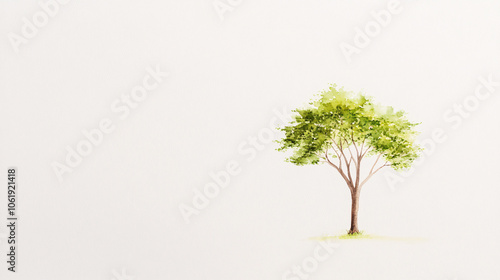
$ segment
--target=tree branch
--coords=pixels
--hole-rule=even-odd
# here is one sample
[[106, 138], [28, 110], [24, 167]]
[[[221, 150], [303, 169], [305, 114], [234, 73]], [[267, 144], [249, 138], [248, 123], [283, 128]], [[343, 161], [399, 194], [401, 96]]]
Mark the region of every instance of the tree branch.
[[368, 147], [362, 155], [363, 158], [367, 152], [372, 149], [372, 147]]
[[346, 157], [343, 151], [342, 144], [342, 139], [340, 142], [340, 147], [339, 144], [336, 143], [335, 140], [332, 140], [333, 142], [337, 147], [344, 158], [344, 159], [346, 163], [347, 166], [348, 162]]
[[351, 139], [354, 146], [356, 150], [356, 154], [359, 159], [359, 151], [356, 145], [354, 138], [354, 132], [352, 131], [351, 135]]
[[[341, 145], [342, 150], [341, 151], [344, 156], [345, 161], [346, 161], [347, 170], [347, 174], [351, 183], [353, 182], [351, 175], [350, 164], [350, 163], [352, 159], [352, 153], [351, 156], [351, 157], [349, 161], [347, 161], [347, 159], [344, 153], [343, 152], [343, 146]], [[347, 145], [348, 144], [346, 139], [343, 140], [345, 141]], [[349, 150], [350, 154], [352, 152]], [[343, 141], [339, 142], [342, 143], [342, 142]]]
[[[348, 145], [348, 148], [346, 149], [348, 149], [351, 156], [351, 159], [353, 159], [353, 161], [356, 167], [358, 166], [358, 164], [349, 147]], [[347, 141], [346, 144], [348, 144]]]
[[371, 174], [378, 161], [382, 155], [383, 154], [379, 154], [379, 155], [376, 160], [369, 173], [370, 174]]
[[[389, 163], [386, 161], [385, 163], [374, 171], [373, 170], [374, 167], [376, 163], [374, 165], [371, 170], [369, 174], [362, 182], [359, 186], [360, 189], [374, 174], [375, 174], [381, 169], [386, 166], [391, 166], [386, 164]], [[377, 159], [377, 162], [378, 160], [382, 154], [381, 153]]]
[[[337, 157], [339, 161], [339, 168], [342, 169], [342, 163], [340, 154], [337, 152], [334, 146], [330, 144], [330, 145], [337, 156]], [[334, 144], [336, 142], [332, 139], [330, 139], [333, 141]]]
[[325, 152], [325, 156], [328, 163], [336, 169], [341, 175], [346, 182], [349, 188], [352, 192], [353, 189], [351, 181], [346, 177], [343, 171], [329, 160], [327, 152]]
[[361, 155], [363, 153], [364, 143], [365, 145], [366, 136], [363, 140], [360, 150]]

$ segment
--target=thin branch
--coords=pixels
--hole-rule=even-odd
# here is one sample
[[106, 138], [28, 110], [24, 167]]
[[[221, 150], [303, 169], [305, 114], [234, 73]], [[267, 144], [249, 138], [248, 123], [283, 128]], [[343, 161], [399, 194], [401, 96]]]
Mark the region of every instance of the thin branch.
[[364, 143], [365, 145], [366, 136], [363, 140], [360, 150], [361, 154], [363, 153]]
[[[358, 164], [356, 160], [355, 159], [355, 158], [352, 153], [348, 145], [348, 148], [346, 149], [348, 149], [351, 156], [351, 159], [353, 159], [353, 161], [357, 168]], [[348, 144], [347, 141], [346, 144]]]
[[333, 146], [334, 145], [330, 145], [335, 153], [336, 153], [337, 157], [341, 158], [340, 157], [340, 155], [339, 154]]
[[[342, 163], [340, 155], [332, 144], [330, 144], [330, 145], [337, 156], [337, 157], [339, 160], [339, 167], [342, 168], [341, 165], [342, 167]], [[334, 144], [335, 142], [335, 146], [336, 144], [334, 139], [335, 137], [335, 136], [334, 134], [334, 138], [331, 139]]]
[[[347, 168], [347, 172], [350, 182], [352, 182], [352, 178], [350, 172], [350, 163], [347, 159], [347, 157], [346, 157], [344, 152], [343, 151], [342, 140], [344, 139], [340, 139], [340, 147], [339, 149], [341, 153], [342, 154], [346, 164]], [[339, 147], [338, 144], [337, 147]]]
[[356, 150], [356, 154], [358, 157], [359, 159], [359, 151], [356, 145], [354, 138], [354, 132], [352, 131], [351, 135], [351, 139], [354, 146]]
[[346, 149], [348, 150], [350, 155], [351, 155], [351, 159], [352, 157], [356, 166], [358, 165], [358, 164], [355, 159], [356, 159], [353, 155], [353, 154], [350, 148], [350, 143], [348, 142], [346, 138], [343, 138], [344, 141], [346, 145]]
[[[359, 186], [360, 189], [374, 174], [375, 174], [381, 169], [386, 166], [391, 166], [390, 165], [390, 164], [388, 165], [387, 162], [388, 164], [387, 160], [383, 165], [378, 168], [373, 172], [372, 173], [373, 167], [372, 168], [372, 169], [369, 174], [362, 182]], [[378, 161], [378, 158], [377, 159]]]
[[349, 180], [345, 175], [343, 171], [329, 160], [327, 152], [326, 151], [325, 156], [326, 158], [328, 163], [336, 169], [341, 175], [346, 182], [349, 188], [352, 192], [352, 184]]
[[337, 157], [339, 161], [339, 168], [342, 169], [342, 163], [341, 156], [339, 154], [333, 146], [334, 145], [330, 145], [337, 156]]
[[378, 161], [382, 155], [383, 154], [379, 154], [379, 155], [376, 160], [369, 173], [370, 174], [371, 174]]
[[344, 158], [344, 159], [347, 165], [347, 161], [348, 162], [346, 157], [343, 151], [342, 143], [342, 139], [340, 142], [340, 146], [333, 140], [334, 143], [337, 147]]
[[[347, 146], [349, 144], [345, 138], [341, 138], [338, 145], [334, 140], [332, 140], [335, 145], [336, 145], [343, 157], [346, 164], [346, 172], [350, 182], [354, 185], [354, 182], [352, 178], [351, 171], [350, 166], [351, 168], [350, 162], [355, 159], [354, 158], [350, 149], [348, 147], [349, 152], [351, 155], [351, 160], [347, 160], [347, 158], [343, 150], [344, 150], [344, 148], [342, 144], [342, 141], [346, 142]], [[355, 164], [357, 165], [356, 161]]]
[[[330, 145], [337, 156], [337, 157], [339, 160], [339, 168], [342, 168], [342, 163], [340, 155], [332, 144], [330, 144]], [[336, 133], [335, 136], [334, 134], [332, 139], [331, 137], [332, 142], [336, 145], [335, 140], [334, 140], [336, 136]]]
[[[349, 179], [350, 177], [352, 182], [351, 174], [350, 173], [350, 169], [349, 171]], [[351, 157], [349, 161], [349, 163], [352, 161], [354, 161], [352, 157]], [[356, 163], [355, 166], [356, 168]]]
[[368, 147], [362, 155], [362, 157], [364, 157], [366, 153], [372, 149], [372, 147]]

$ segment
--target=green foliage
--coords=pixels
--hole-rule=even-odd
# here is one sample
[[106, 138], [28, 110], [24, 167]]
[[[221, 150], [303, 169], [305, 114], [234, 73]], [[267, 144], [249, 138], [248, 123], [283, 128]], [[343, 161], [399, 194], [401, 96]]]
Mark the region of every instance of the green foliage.
[[382, 106], [374, 103], [370, 97], [349, 92], [332, 84], [329, 89], [320, 93], [317, 99], [311, 102], [306, 108], [293, 110], [296, 114], [293, 121], [287, 126], [280, 128], [285, 134], [284, 138], [279, 141], [280, 145], [279, 151], [291, 149], [294, 154], [286, 160], [297, 165], [316, 164], [327, 154], [329, 158], [336, 158], [339, 154], [330, 154], [329, 149], [336, 146], [339, 151], [346, 149], [352, 145], [357, 149], [367, 148], [367, 155], [379, 155], [396, 170], [410, 167], [421, 149], [414, 141], [417, 133], [413, 128], [419, 123], [412, 123], [407, 120], [405, 112], [401, 111], [396, 111], [391, 107]]

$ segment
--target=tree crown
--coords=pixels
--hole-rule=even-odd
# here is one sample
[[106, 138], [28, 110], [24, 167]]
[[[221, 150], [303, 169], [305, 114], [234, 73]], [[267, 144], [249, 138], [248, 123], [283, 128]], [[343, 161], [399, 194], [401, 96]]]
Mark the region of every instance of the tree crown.
[[[290, 124], [279, 129], [285, 133], [285, 137], [277, 142], [280, 144], [279, 151], [291, 149], [294, 153], [286, 160], [297, 165], [318, 164], [322, 158], [329, 162], [331, 158], [339, 158], [340, 164], [342, 155], [347, 165], [352, 161], [345, 157], [343, 151], [348, 149], [355, 164], [359, 165], [360, 160], [366, 155], [378, 155], [386, 161], [386, 165], [398, 170], [410, 167], [413, 162], [417, 157], [421, 148], [415, 144], [415, 138], [418, 133], [414, 128], [419, 123], [413, 123], [408, 120], [404, 111], [395, 111], [392, 107], [375, 104], [371, 97], [345, 90], [338, 87], [334, 84], [319, 94], [318, 98], [310, 102], [306, 108], [293, 110], [296, 114]], [[351, 152], [352, 145], [356, 151]], [[335, 152], [331, 153], [330, 148]]]

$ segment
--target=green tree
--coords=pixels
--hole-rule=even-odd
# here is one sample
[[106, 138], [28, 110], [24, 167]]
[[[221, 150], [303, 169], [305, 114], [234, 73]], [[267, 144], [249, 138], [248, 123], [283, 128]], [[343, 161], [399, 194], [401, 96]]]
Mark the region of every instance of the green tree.
[[[350, 190], [352, 202], [351, 213], [351, 224], [349, 234], [359, 233], [357, 220], [358, 215], [360, 191], [367, 181], [376, 173], [384, 167], [391, 167], [395, 170], [408, 169], [418, 156], [421, 149], [415, 142], [415, 138], [418, 133], [413, 128], [419, 124], [408, 121], [403, 111], [394, 111], [392, 107], [382, 106], [374, 103], [370, 97], [354, 93], [332, 85], [329, 89], [321, 92], [316, 100], [310, 102], [306, 108], [292, 110], [296, 113], [290, 124], [280, 129], [285, 134], [284, 138], [278, 141], [280, 145], [277, 151], [292, 150], [292, 154], [286, 161], [299, 165], [326, 163], [335, 169], [340, 174]], [[377, 157], [373, 165], [371, 162], [362, 177], [362, 161], [369, 156]]]

